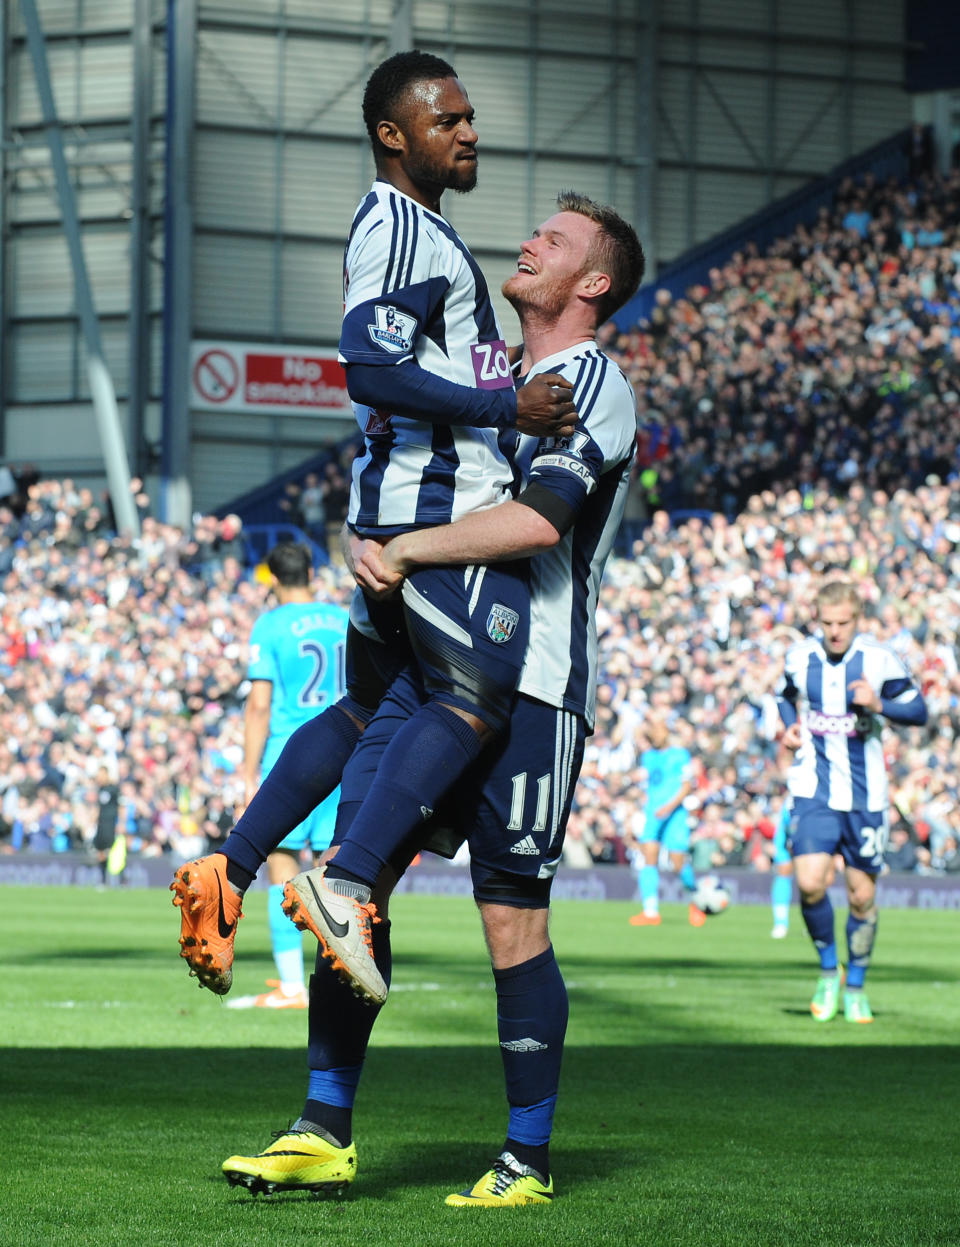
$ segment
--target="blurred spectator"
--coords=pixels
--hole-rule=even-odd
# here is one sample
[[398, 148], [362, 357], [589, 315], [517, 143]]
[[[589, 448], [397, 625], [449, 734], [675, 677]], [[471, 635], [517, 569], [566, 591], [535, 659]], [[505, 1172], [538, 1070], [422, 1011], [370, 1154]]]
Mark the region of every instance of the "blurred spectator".
[[594, 858], [590, 848], [586, 841], [582, 817], [576, 813], [571, 813], [567, 827], [562, 854], [563, 861], [566, 866], [574, 868], [590, 868], [594, 863]]
[[915, 120], [911, 126], [907, 142], [907, 153], [909, 165], [909, 174], [912, 181], [916, 181], [933, 171], [934, 153], [932, 129]]
[[324, 493], [319, 476], [313, 471], [306, 475], [300, 499], [304, 530], [310, 538], [322, 546], [326, 547], [326, 515]]
[[283, 494], [277, 504], [289, 523], [304, 532], [307, 523], [302, 504], [302, 488], [297, 482], [291, 481], [284, 486]]
[[103, 885], [107, 880], [107, 856], [117, 835], [121, 830], [119, 792], [117, 786], [111, 782], [107, 767], [100, 767], [96, 775], [98, 811], [95, 831], [92, 844], [101, 873]]
[[233, 827], [234, 819], [232, 811], [228, 810], [222, 796], [213, 793], [206, 802], [206, 816], [201, 826], [201, 830], [206, 838], [205, 854], [216, 852], [226, 839]]
[[204, 581], [212, 581], [219, 566], [219, 559], [217, 551], [218, 537], [218, 519], [212, 515], [199, 515], [194, 517], [192, 536], [182, 551], [182, 564], [192, 573], [197, 575]]
[[221, 565], [225, 564], [228, 559], [232, 559], [242, 567], [246, 565], [247, 560], [245, 543], [242, 537], [242, 522], [239, 516], [233, 514], [229, 514], [220, 520], [216, 545], [216, 553]]
[[350, 490], [349, 480], [337, 462], [331, 461], [325, 466], [321, 488], [323, 496], [324, 516], [326, 531], [326, 546], [332, 558], [339, 549], [339, 533], [347, 514]]
[[886, 854], [886, 863], [889, 870], [893, 871], [908, 872], [916, 870], [921, 863], [921, 849], [911, 837], [908, 828], [901, 823], [892, 828]]

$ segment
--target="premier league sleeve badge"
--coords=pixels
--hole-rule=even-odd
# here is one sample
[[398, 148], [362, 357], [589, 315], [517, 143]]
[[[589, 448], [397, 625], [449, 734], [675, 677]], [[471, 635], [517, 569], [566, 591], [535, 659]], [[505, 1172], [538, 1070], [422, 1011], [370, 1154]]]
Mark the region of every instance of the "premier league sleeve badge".
[[368, 325], [368, 331], [373, 342], [390, 353], [401, 354], [408, 352], [412, 349], [413, 336], [417, 325], [416, 317], [400, 312], [395, 306], [376, 304], [374, 308], [375, 323]]

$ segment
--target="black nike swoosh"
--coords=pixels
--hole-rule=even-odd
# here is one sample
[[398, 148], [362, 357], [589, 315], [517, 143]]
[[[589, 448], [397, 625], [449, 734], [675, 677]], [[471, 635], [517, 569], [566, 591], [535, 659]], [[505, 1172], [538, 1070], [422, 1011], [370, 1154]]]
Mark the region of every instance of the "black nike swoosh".
[[334, 920], [324, 905], [311, 879], [308, 878], [308, 882], [313, 893], [317, 906], [329, 928], [336, 937], [341, 938], [345, 937], [349, 930], [349, 924], [339, 922]]
[[227, 938], [232, 934], [235, 924], [226, 922], [223, 900], [222, 886], [219, 873], [215, 871], [218, 885], [218, 928], [221, 938]]

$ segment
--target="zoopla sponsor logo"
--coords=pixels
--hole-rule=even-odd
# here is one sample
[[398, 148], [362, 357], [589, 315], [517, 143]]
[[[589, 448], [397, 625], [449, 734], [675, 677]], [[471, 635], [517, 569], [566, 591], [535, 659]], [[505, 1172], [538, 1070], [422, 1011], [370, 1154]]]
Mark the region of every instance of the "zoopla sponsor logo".
[[507, 388], [513, 386], [513, 378], [505, 344], [502, 339], [474, 344], [470, 348], [476, 383], [479, 389], [494, 389]]

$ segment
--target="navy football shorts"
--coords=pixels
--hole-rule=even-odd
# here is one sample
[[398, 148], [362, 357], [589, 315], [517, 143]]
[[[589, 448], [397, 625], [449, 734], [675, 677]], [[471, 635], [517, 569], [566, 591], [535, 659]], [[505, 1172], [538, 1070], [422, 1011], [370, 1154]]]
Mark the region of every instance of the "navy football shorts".
[[474, 893], [476, 900], [544, 908], [549, 902], [550, 887], [560, 861], [574, 791], [582, 765], [586, 733], [583, 717], [519, 695], [515, 701], [506, 733], [458, 786], [453, 809], [454, 827], [467, 837]]
[[[583, 758], [586, 730], [583, 718], [518, 694], [504, 735], [481, 755], [474, 767], [456, 783], [456, 790], [426, 824], [416, 830], [390, 861], [399, 878], [419, 851], [429, 850], [451, 858], [465, 839], [469, 846], [475, 898], [529, 908], [548, 906], [550, 887], [561, 857], [566, 824]], [[408, 670], [395, 681], [360, 740], [344, 772], [334, 844], [342, 841], [375, 773], [382, 753], [395, 731], [422, 703], [424, 692]]]
[[816, 853], [834, 854], [839, 852], [847, 865], [872, 875], [879, 873], [883, 866], [889, 830], [888, 811], [836, 811], [810, 798], [793, 797], [793, 811], [790, 835], [790, 849], [793, 857]]
[[403, 602], [408, 633], [424, 690], [442, 703], [470, 712], [498, 733], [505, 727], [525, 656], [529, 633], [528, 562], [524, 560], [488, 566], [427, 567], [415, 572], [403, 583]]
[[345, 681], [348, 697], [358, 706], [367, 711], [375, 710], [387, 690], [402, 670], [413, 661], [401, 605], [396, 597], [380, 601], [366, 598], [358, 588], [354, 594], [350, 607], [350, 620], [346, 634]]

